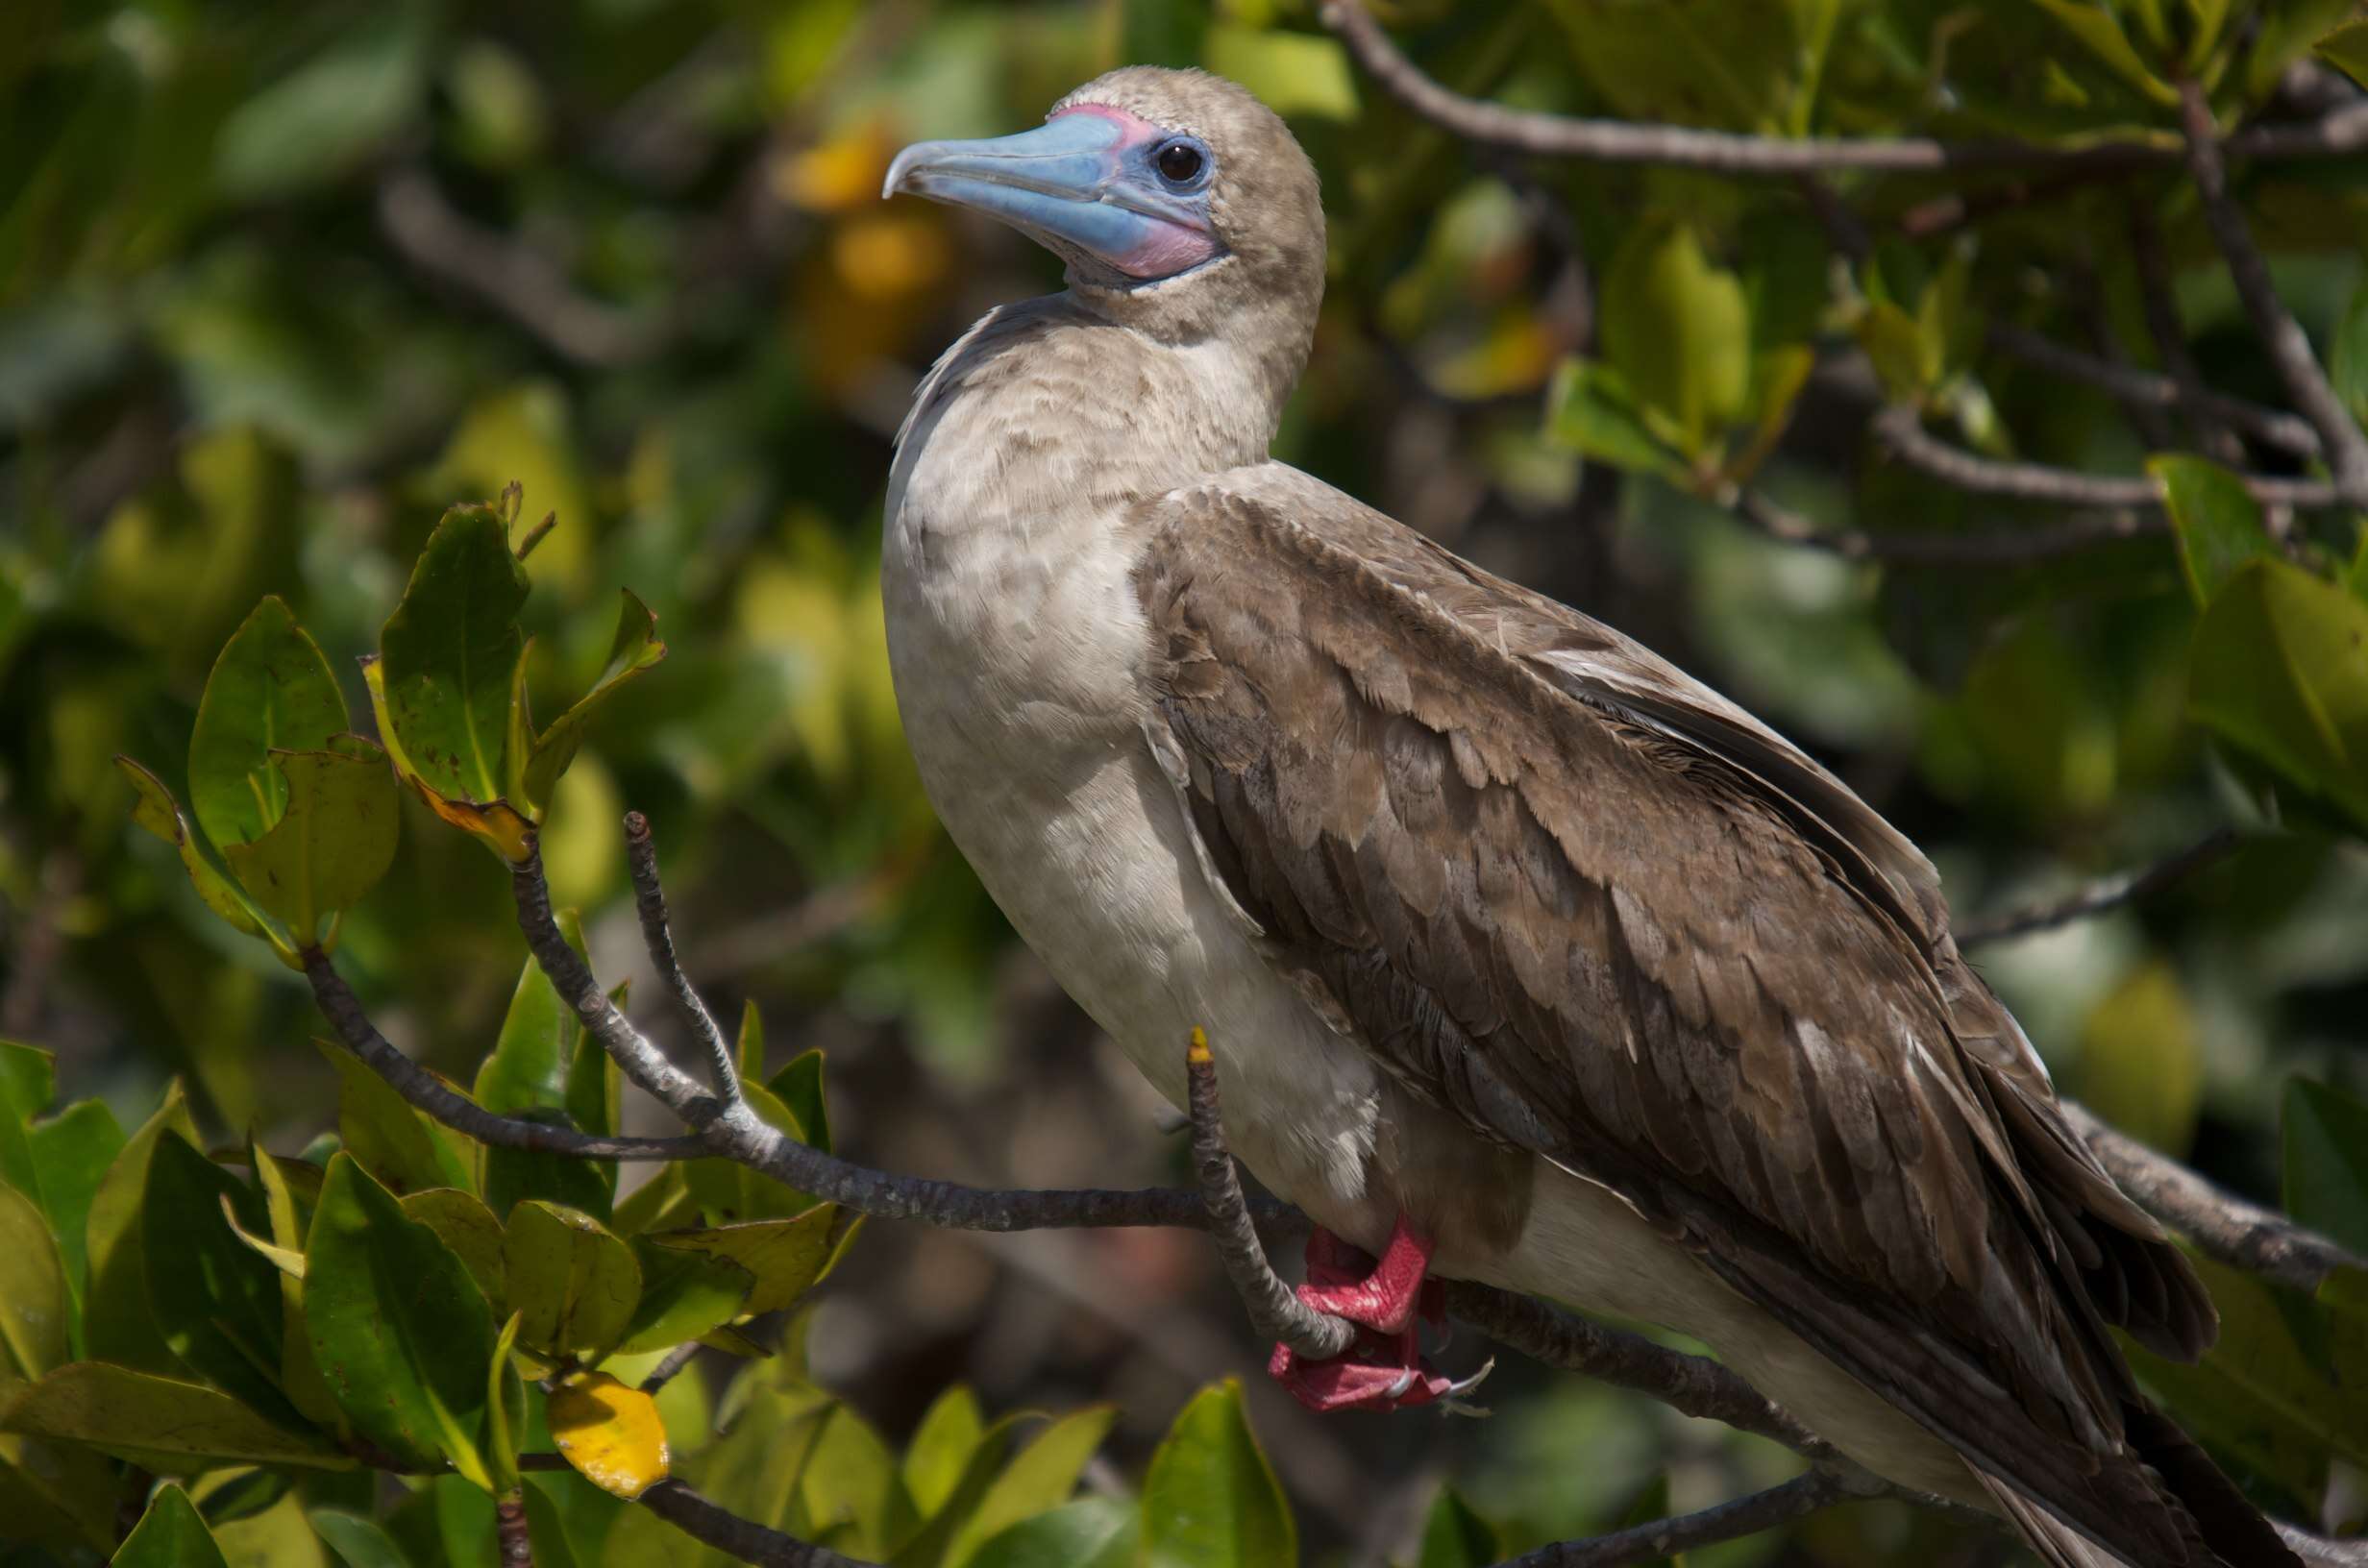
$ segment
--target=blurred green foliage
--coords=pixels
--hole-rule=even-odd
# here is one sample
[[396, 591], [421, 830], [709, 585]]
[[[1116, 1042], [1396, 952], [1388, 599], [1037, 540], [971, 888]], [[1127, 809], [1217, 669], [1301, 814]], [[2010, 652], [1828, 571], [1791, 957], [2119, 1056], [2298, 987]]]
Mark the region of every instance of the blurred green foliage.
[[[2264, 514], [2227, 472], [2309, 473], [2293, 452], [2071, 381], [2000, 349], [1997, 325], [2267, 404], [2283, 400], [2175, 163], [2058, 185], [2010, 171], [1836, 179], [1865, 249], [1851, 256], [1799, 183], [1475, 156], [1378, 91], [1298, 5], [714, 0], [481, 4], [32, 0], [0, 42], [0, 1031], [59, 1052], [0, 1051], [0, 1301], [62, 1304], [47, 1329], [0, 1313], [0, 1385], [106, 1361], [61, 1384], [59, 1409], [172, 1411], [259, 1469], [208, 1473], [191, 1490], [232, 1562], [480, 1562], [501, 1452], [546, 1445], [540, 1399], [495, 1442], [512, 1357], [634, 1360], [749, 1310], [729, 1249], [652, 1242], [812, 1212], [739, 1171], [683, 1166], [620, 1197], [611, 1171], [458, 1147], [333, 1049], [284, 955], [333, 931], [341, 967], [402, 1042], [493, 1107], [615, 1127], [621, 1096], [518, 952], [505, 872], [437, 808], [498, 848], [537, 819], [555, 889], [592, 941], [631, 926], [614, 821], [629, 803], [656, 824], [698, 979], [768, 1009], [741, 1042], [784, 1124], [813, 1129], [823, 1101], [809, 1040], [831, 1040], [840, 1115], [961, 1132], [928, 1153], [1005, 1170], [1074, 1143], [1082, 1180], [1161, 1164], [1147, 1129], [1080, 1114], [1048, 1133], [1012, 1109], [1072, 1090], [1089, 1030], [1028, 1003], [1002, 923], [936, 828], [902, 747], [878, 629], [877, 515], [892, 434], [917, 370], [990, 304], [1052, 285], [1052, 265], [1004, 235], [876, 191], [903, 141], [1007, 131], [1116, 62], [1202, 63], [1249, 83], [1288, 114], [1325, 176], [1335, 277], [1314, 360], [1278, 451], [1481, 559], [1634, 630], [1801, 738], [1936, 855], [1961, 916], [2024, 903], [2236, 822], [2242, 849], [2137, 908], [1977, 953], [2072, 1090], [2139, 1136], [2361, 1246], [2358, 1098], [2368, 1090], [2368, 544], [2348, 513]], [[1791, 135], [2167, 136], [2178, 79], [2203, 81], [2224, 124], [2304, 118], [2352, 99], [2365, 27], [2350, 0], [1415, 0], [1389, 15], [1414, 58], [1454, 88], [1528, 107]], [[1053, 1455], [1001, 1494], [1012, 1438], [918, 1356], [866, 1385], [918, 1423], [902, 1458], [788, 1350], [720, 1392], [686, 1373], [658, 1404], [703, 1486], [777, 1484], [775, 1520], [999, 1563], [1133, 1561], [1164, 1548], [1152, 1503], [1178, 1476], [1230, 1475], [1237, 1541], [1295, 1538], [1244, 1456], [1234, 1396], [1203, 1394], [1156, 1451], [1175, 1397], [1124, 1416], [1145, 1503], [1073, 1502]], [[1508, 1419], [1459, 1440], [1356, 1435], [1360, 1473], [1407, 1479], [1451, 1462], [1464, 1489], [1382, 1545], [1444, 1564], [1618, 1522], [1652, 1485], [1682, 1508], [1766, 1474], [1771, 1458], [1602, 1393], [1498, 1376]], [[383, 1518], [340, 1471], [282, 1484], [345, 1421], [290, 1279], [333, 1167], [345, 1241], [454, 1260], [485, 1299], [482, 1364], [380, 1434], [459, 1466]], [[2216, 1274], [2231, 1338], [2201, 1369], [2146, 1369], [2220, 1456], [2296, 1517], [2344, 1506], [2368, 1375], [2368, 1286], [2338, 1276], [2313, 1304]], [[1834, 531], [1936, 536], [2051, 528], [2060, 509], [1968, 493], [1882, 454], [1864, 425], [1887, 403], [1972, 453], [2158, 479], [2172, 526], [2025, 566], [1878, 568], [1766, 539], [1717, 503], [1748, 482]], [[2358, 158], [2239, 165], [2237, 196], [2340, 396], [2368, 418], [2368, 169]], [[0, 1510], [87, 1555], [118, 1539], [119, 1461], [0, 1434]], [[530, 1477], [529, 1517], [583, 1562], [627, 1561], [650, 1521], [572, 1476]], [[1840, 1565], [1945, 1551], [1936, 1522], [1862, 1508], [1808, 1524], [1784, 1550]], [[544, 513], [515, 626], [439, 621], [422, 584], [509, 558]], [[521, 1277], [639, 1281], [626, 1321], [585, 1320], [554, 1285], [495, 1356], [514, 1217]], [[192, 1560], [188, 1500], [164, 1487], [118, 1560]], [[998, 1402], [1080, 1404], [1076, 1368], [996, 1372]], [[1301, 1507], [1313, 1553], [1341, 1550], [1366, 1522]], [[221, 1297], [149, 1290], [158, 1244]], [[1289, 1491], [1318, 1477], [1296, 1438], [1273, 1445]], [[157, 1170], [178, 1171], [176, 1219], [148, 1224]], [[1115, 1352], [1083, 1392], [1133, 1387]], [[1044, 1429], [1091, 1451], [1093, 1415]]]

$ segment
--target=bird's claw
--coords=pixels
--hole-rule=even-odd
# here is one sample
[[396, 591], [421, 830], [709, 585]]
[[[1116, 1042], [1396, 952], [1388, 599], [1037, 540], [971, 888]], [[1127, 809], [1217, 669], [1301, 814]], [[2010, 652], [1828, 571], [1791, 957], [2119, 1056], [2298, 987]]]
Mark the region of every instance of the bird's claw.
[[1488, 1369], [1460, 1383], [1443, 1375], [1419, 1353], [1416, 1323], [1444, 1324], [1443, 1286], [1426, 1276], [1429, 1248], [1416, 1239], [1401, 1217], [1380, 1262], [1321, 1228], [1312, 1235], [1307, 1247], [1307, 1282], [1296, 1289], [1300, 1300], [1316, 1311], [1348, 1320], [1360, 1330], [1347, 1350], [1338, 1357], [1313, 1361], [1283, 1343], [1276, 1345], [1268, 1369], [1304, 1407], [1320, 1412], [1348, 1409], [1386, 1411], [1453, 1400], [1475, 1384]]
[[1321, 1360], [1307, 1360], [1286, 1344], [1276, 1345], [1268, 1370], [1304, 1407], [1320, 1413], [1351, 1409], [1389, 1411], [1430, 1404], [1451, 1396], [1465, 1387], [1438, 1371], [1415, 1350], [1413, 1333], [1386, 1336], [1363, 1330], [1345, 1354]]

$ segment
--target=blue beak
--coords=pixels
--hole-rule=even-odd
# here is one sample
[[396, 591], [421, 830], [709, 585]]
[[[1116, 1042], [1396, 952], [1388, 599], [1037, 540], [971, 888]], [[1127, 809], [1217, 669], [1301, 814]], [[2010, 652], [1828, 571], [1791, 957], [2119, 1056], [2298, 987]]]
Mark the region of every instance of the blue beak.
[[882, 196], [904, 192], [984, 211], [1058, 252], [1082, 251], [1135, 278], [1165, 277], [1215, 255], [1204, 196], [1182, 196], [1159, 188], [1147, 156], [1157, 137], [1154, 128], [1103, 112], [1073, 111], [1057, 115], [1039, 128], [999, 138], [921, 142], [903, 149], [888, 171]]

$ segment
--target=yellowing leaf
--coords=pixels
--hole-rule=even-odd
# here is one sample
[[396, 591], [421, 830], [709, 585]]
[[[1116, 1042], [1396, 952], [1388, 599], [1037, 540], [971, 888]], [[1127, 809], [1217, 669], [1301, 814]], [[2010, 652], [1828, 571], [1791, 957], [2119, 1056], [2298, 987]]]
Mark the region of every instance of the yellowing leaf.
[[550, 1391], [546, 1407], [547, 1422], [558, 1450], [578, 1472], [609, 1493], [630, 1500], [669, 1474], [669, 1452], [663, 1425], [653, 1398], [603, 1372], [576, 1373]]
[[118, 756], [113, 760], [135, 790], [134, 821], [175, 849], [202, 900], [228, 923], [243, 934], [265, 937], [286, 962], [295, 963], [294, 947], [267, 920], [243, 892], [209, 861], [197, 845], [169, 790], [153, 772], [127, 757]]

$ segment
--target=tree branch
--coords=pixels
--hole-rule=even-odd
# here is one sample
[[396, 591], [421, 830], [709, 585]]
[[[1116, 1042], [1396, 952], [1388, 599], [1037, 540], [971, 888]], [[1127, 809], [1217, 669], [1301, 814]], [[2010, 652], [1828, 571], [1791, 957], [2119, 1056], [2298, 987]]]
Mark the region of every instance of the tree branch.
[[[1322, 24], [1338, 35], [1368, 73], [1416, 114], [1465, 139], [1532, 155], [1623, 163], [1681, 166], [1733, 174], [1783, 175], [1841, 171], [1905, 172], [2040, 165], [2056, 173], [2106, 174], [2175, 164], [2180, 155], [2176, 141], [2127, 139], [2067, 147], [2014, 140], [1950, 142], [1928, 138], [1779, 138], [1689, 128], [1566, 116], [1510, 108], [1457, 94], [1428, 76], [1404, 55], [1357, 0], [1325, 0], [1319, 11]], [[2342, 155], [2368, 147], [2368, 105], [2356, 105], [2303, 125], [2259, 128], [2230, 138], [2229, 152], [2252, 158], [2300, 158]]]
[[1194, 1027], [1187, 1058], [1187, 1077], [1194, 1159], [1212, 1236], [1228, 1277], [1259, 1338], [1282, 1341], [1310, 1360], [1327, 1360], [1344, 1354], [1356, 1338], [1356, 1326], [1345, 1319], [1311, 1309], [1275, 1275], [1250, 1217], [1239, 1176], [1224, 1139], [1216, 1070], [1203, 1030]]
[[[2141, 307], [2152, 341], [2187, 411], [2189, 425], [2200, 451], [2216, 461], [2232, 465], [2243, 459], [2242, 448], [2227, 426], [2237, 422], [2222, 418], [2206, 401], [2208, 386], [2187, 345], [2187, 333], [2180, 312], [2170, 262], [2151, 205], [2141, 198], [2130, 203], [2129, 234], [2134, 268], [2137, 275]], [[2308, 422], [2289, 415], [2282, 416], [2309, 435], [2305, 454], [2316, 454], [2321, 443]]]
[[2231, 828], [2216, 829], [2183, 848], [2148, 865], [2106, 877], [2068, 896], [1967, 923], [1953, 934], [1961, 947], [2015, 937], [2060, 926], [2140, 899], [2225, 856], [2236, 846], [2239, 836]]
[[1823, 530], [1757, 491], [1739, 487], [1721, 497], [1724, 504], [1739, 519], [1778, 541], [1823, 550], [1844, 558], [1898, 565], [2014, 567], [2032, 565], [2116, 540], [2165, 532], [2168, 526], [2158, 512], [2124, 510], [2090, 519], [2077, 519], [2046, 529], [1977, 534], [1899, 534]]
[[664, 334], [656, 323], [629, 315], [604, 303], [580, 295], [555, 261], [512, 237], [481, 227], [450, 206], [426, 171], [407, 167], [389, 173], [378, 187], [379, 223], [397, 251], [417, 269], [472, 295], [515, 323], [563, 359], [592, 368], [613, 368], [644, 360], [660, 346]]
[[[1879, 412], [1872, 425], [1877, 436], [1895, 458], [1951, 486], [1973, 494], [2097, 509], [2154, 508], [2162, 505], [2161, 489], [2152, 477], [2096, 476], [2032, 462], [1994, 459], [1949, 445], [1924, 429], [1918, 408], [1897, 404]], [[2348, 504], [2348, 499], [2328, 481], [2246, 474], [2239, 476], [2249, 493], [2261, 504], [2311, 509]]]
[[1822, 1471], [1813, 1470], [1779, 1485], [1690, 1513], [1642, 1524], [1591, 1539], [1555, 1543], [1508, 1561], [1502, 1568], [1622, 1568], [1762, 1531], [1792, 1521], [1852, 1497], [1852, 1490]]
[[[303, 955], [318, 1002], [357, 1055], [426, 1114], [485, 1142], [610, 1159], [722, 1155], [859, 1213], [978, 1231], [1168, 1224], [1219, 1235], [1230, 1276], [1253, 1280], [1246, 1297], [1284, 1298], [1318, 1324], [1340, 1322], [1303, 1308], [1267, 1265], [1223, 1138], [1213, 1066], [1203, 1047], [1187, 1066], [1204, 1190], [995, 1190], [893, 1176], [810, 1150], [755, 1118], [744, 1102], [727, 1106], [674, 1066], [614, 1006], [555, 924], [537, 849], [512, 869], [520, 923], [539, 966], [591, 1033], [636, 1082], [701, 1132], [690, 1139], [601, 1139], [486, 1113], [412, 1064], [382, 1039], [317, 947]], [[1534, 1298], [1454, 1280], [1445, 1288], [1448, 1311], [1468, 1325], [1542, 1362], [1646, 1393], [1687, 1415], [1714, 1419], [1793, 1448], [1818, 1468], [1795, 1482], [1698, 1512], [1530, 1555], [1515, 1567], [1608, 1568], [1769, 1528], [1850, 1496], [1890, 1496], [1994, 1526], [1982, 1510], [1887, 1483], [1848, 1459], [1723, 1364], [1559, 1311]], [[2307, 1290], [2334, 1267], [2359, 1263], [2337, 1245], [2229, 1195], [2066, 1104], [2065, 1110], [2112, 1173], [2148, 1210], [2192, 1233], [2208, 1252]], [[642, 1493], [640, 1503], [706, 1545], [762, 1568], [876, 1568], [738, 1517], [678, 1481], [666, 1481]], [[635, 878], [654, 894], [645, 936], [673, 949], [654, 861], [644, 841]], [[1304, 1214], [1267, 1201], [1255, 1216], [1277, 1236], [1306, 1225]], [[2330, 1544], [2288, 1527], [2288, 1537], [2314, 1561], [2346, 1561]], [[644, 1388], [659, 1387], [687, 1363], [696, 1347], [681, 1346], [652, 1371]], [[522, 1469], [555, 1469], [566, 1461], [553, 1454], [521, 1455]], [[1262, 1332], [1288, 1339], [1295, 1324], [1261, 1323]]]
[[2352, 504], [2368, 508], [2368, 438], [2331, 385], [2299, 324], [2279, 299], [2264, 257], [2255, 244], [2242, 210], [2230, 192], [2224, 152], [2204, 88], [2190, 80], [2179, 86], [2188, 170], [2201, 195], [2205, 216], [2243, 306], [2297, 409], [2318, 430], [2336, 490]]
[[635, 810], [624, 818], [628, 859], [646, 947], [654, 968], [685, 1023], [709, 1054], [715, 1090], [728, 1105], [742, 1098], [737, 1064], [710, 1011], [681, 969], [672, 938], [664, 894], [657, 874], [654, 841], [647, 817]]
[[[2307, 457], [2320, 452], [2319, 436], [2307, 422], [2293, 414], [2218, 393], [2200, 383], [2189, 385], [2183, 379], [2111, 362], [2064, 346], [2042, 335], [2009, 323], [1995, 321], [1988, 327], [1987, 339], [1994, 348], [2048, 373], [2094, 385], [2132, 404], [2202, 413], [2279, 449]], [[2158, 350], [2162, 350], [2161, 334], [2157, 332]]]
[[499, 1498], [496, 1507], [496, 1535], [500, 1568], [533, 1568], [533, 1554], [529, 1519], [522, 1496], [515, 1493]]
[[626, 1161], [665, 1161], [697, 1158], [709, 1152], [702, 1139], [686, 1137], [659, 1138], [604, 1137], [488, 1112], [418, 1065], [387, 1041], [365, 1016], [357, 997], [336, 971], [327, 953], [315, 945], [300, 954], [319, 1008], [350, 1050], [418, 1111], [488, 1145], [592, 1159]]
[[2311, 1295], [2336, 1268], [2368, 1268], [2368, 1263], [2334, 1241], [2301, 1227], [2286, 1216], [2223, 1191], [2202, 1176], [2105, 1123], [2080, 1105], [2064, 1100], [2061, 1111], [2118, 1185], [2150, 1214], [2188, 1236], [2207, 1256]]

